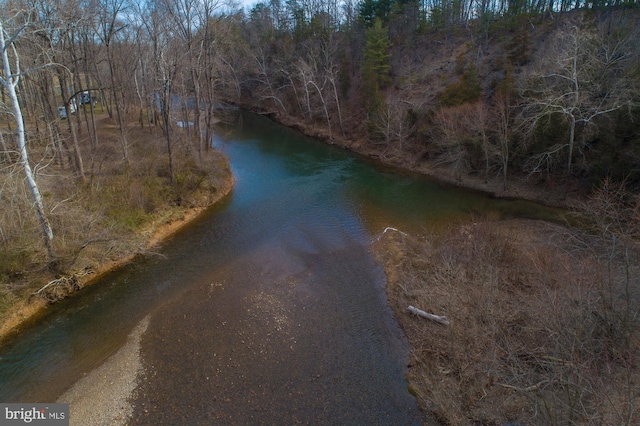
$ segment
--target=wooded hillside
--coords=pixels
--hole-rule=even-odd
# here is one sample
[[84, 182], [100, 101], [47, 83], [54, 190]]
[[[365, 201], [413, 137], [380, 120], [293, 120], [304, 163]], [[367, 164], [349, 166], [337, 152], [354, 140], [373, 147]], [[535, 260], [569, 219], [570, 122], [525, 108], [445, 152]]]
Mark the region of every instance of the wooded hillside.
[[505, 189], [513, 178], [528, 177], [530, 182], [577, 183], [587, 189], [608, 175], [637, 187], [640, 177], [637, 172], [640, 158], [638, 149], [639, 21], [635, 4], [618, 5], [458, 2], [436, 3], [367, 1], [319, 10], [279, 8], [277, 3], [256, 6], [236, 27], [246, 43], [228, 69], [234, 76], [240, 75], [223, 95], [230, 100], [237, 98], [242, 105], [271, 113], [279, 120], [338, 143], [401, 164], [428, 163], [458, 178], [470, 174], [486, 179], [500, 178]]

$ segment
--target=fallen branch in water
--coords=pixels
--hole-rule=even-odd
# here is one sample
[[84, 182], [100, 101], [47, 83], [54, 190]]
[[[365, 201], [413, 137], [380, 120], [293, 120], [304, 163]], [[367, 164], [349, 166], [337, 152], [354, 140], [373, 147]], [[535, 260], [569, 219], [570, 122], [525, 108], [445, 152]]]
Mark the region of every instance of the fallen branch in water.
[[442, 316], [431, 314], [416, 308], [412, 306], [408, 306], [408, 310], [415, 315], [425, 318], [430, 320], [447, 326], [450, 324], [446, 317], [447, 316]]

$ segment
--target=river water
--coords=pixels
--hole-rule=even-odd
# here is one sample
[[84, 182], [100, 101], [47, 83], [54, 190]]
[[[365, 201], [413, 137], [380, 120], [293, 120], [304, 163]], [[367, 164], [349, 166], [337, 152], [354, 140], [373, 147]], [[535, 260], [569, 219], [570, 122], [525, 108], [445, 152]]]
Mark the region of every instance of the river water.
[[369, 253], [370, 242], [388, 226], [414, 232], [483, 214], [493, 217], [552, 217], [553, 213], [532, 203], [492, 199], [476, 193], [439, 185], [421, 177], [393, 172], [250, 114], [235, 114], [213, 143], [229, 156], [237, 185], [230, 195], [162, 246], [158, 253], [107, 275], [100, 282], [53, 306], [43, 318], [0, 348], [0, 402], [55, 401], [67, 388], [118, 350], [132, 329], [146, 316], [150, 319], [141, 350], [144, 369], [136, 395], [132, 424], [420, 424], [415, 400], [408, 392], [404, 374], [408, 348], [385, 300], [385, 275]]

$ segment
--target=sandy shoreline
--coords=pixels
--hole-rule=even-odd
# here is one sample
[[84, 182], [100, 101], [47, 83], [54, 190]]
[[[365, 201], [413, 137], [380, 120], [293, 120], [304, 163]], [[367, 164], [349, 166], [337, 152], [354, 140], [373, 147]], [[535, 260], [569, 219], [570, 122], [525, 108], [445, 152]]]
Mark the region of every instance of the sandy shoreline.
[[[125, 344], [102, 364], [89, 372], [58, 398], [57, 402], [70, 404], [70, 425], [125, 425], [132, 414], [132, 408], [129, 399], [137, 385], [137, 379], [142, 370], [142, 364], [140, 351], [141, 339], [148, 326], [150, 320], [148, 315], [130, 333]], [[157, 246], [200, 215], [207, 207], [196, 207], [185, 211], [181, 218], [170, 222], [153, 226], [154, 232], [145, 245], [147, 250]], [[36, 299], [17, 306], [11, 318], [0, 327], [0, 339], [9, 334], [26, 321], [33, 319], [47, 307], [47, 303], [41, 299]], [[97, 271], [82, 282], [81, 286], [90, 285], [99, 280], [102, 275], [135, 259], [135, 253], [115, 261], [101, 265]], [[233, 176], [230, 176], [209, 207], [219, 202], [231, 192], [234, 184]]]
[[70, 425], [125, 425], [132, 414], [132, 409], [129, 398], [137, 385], [137, 377], [142, 371], [142, 365], [140, 353], [140, 344], [142, 336], [146, 330], [149, 323], [148, 315], [133, 329], [124, 345], [101, 365], [88, 373], [61, 396], [57, 402], [70, 404]]

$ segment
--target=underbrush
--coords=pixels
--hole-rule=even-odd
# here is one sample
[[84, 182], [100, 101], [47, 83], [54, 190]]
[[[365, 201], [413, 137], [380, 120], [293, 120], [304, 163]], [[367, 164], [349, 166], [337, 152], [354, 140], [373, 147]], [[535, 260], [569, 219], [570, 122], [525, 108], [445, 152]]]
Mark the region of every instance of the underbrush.
[[[590, 228], [589, 232], [536, 221], [515, 220], [504, 222], [480, 221], [459, 226], [442, 233], [419, 237], [387, 232], [379, 241], [376, 248], [388, 273], [390, 302], [412, 346], [408, 372], [409, 385], [425, 414], [425, 423], [449, 425], [481, 424], [496, 425], [512, 422], [541, 425], [606, 424], [634, 425], [640, 414], [640, 377], [637, 367], [639, 344], [638, 328], [640, 317], [640, 275], [637, 243], [628, 235], [612, 235], [612, 226]], [[448, 318], [450, 325], [446, 326], [407, 313], [408, 305]]]
[[[78, 277], [86, 275], [108, 263], [146, 250], [146, 243], [157, 226], [179, 218], [190, 208], [208, 206], [230, 179], [230, 171], [225, 157], [212, 149], [199, 158], [193, 149], [191, 136], [178, 129], [173, 133], [173, 177], [169, 172], [169, 162], [165, 142], [158, 129], [130, 127], [127, 134], [129, 142], [130, 165], [125, 168], [117, 128], [107, 118], [98, 122], [99, 146], [91, 147], [85, 134], [81, 147], [86, 167], [86, 179], [81, 179], [66, 160], [61, 163], [48, 143], [35, 141], [30, 146], [32, 163], [36, 164], [38, 182], [54, 232], [53, 248], [56, 256], [55, 263], [47, 257], [42, 244], [42, 234], [19, 166], [7, 156], [0, 158], [0, 286], [0, 318], [18, 301], [28, 299], [37, 290], [56, 279], [68, 279], [75, 283]], [[66, 296], [56, 291], [54, 299]], [[68, 286], [71, 292], [77, 286]]]

